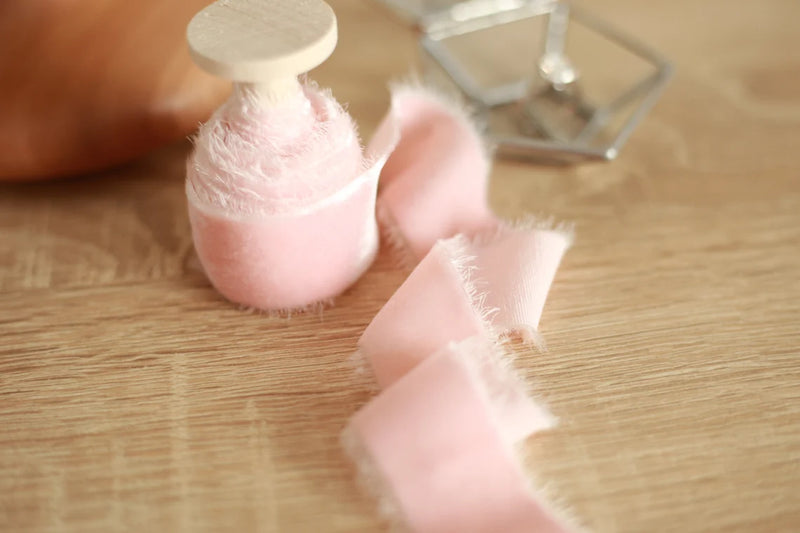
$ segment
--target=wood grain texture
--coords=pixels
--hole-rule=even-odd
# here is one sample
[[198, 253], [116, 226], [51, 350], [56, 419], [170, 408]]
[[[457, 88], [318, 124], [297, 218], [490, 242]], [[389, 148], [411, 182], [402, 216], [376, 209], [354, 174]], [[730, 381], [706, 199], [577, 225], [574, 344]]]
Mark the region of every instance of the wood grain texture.
[[[531, 475], [593, 532], [791, 532], [800, 529], [800, 117], [799, 4], [793, 0], [761, 2], [607, 0], [592, 7], [643, 38], [675, 61], [678, 74], [662, 99], [614, 163], [555, 168], [500, 161], [493, 172], [492, 203], [502, 214], [547, 213], [576, 222], [577, 240], [560, 269], [541, 323], [549, 349], [542, 354], [517, 346], [520, 366], [562, 422], [557, 430], [529, 439], [523, 449]], [[363, 327], [405, 277], [383, 253], [368, 274], [323, 314], [276, 319], [237, 310], [212, 291], [193, 257], [182, 186], [186, 145], [177, 145], [110, 174], [46, 184], [1, 186], [0, 200], [0, 531], [172, 531], [363, 532], [383, 530], [371, 501], [360, 493], [337, 441], [345, 420], [371, 396], [369, 379], [355, 374], [347, 360]], [[342, 0], [332, 3], [340, 21], [340, 46], [313, 77], [349, 105], [367, 135], [373, 130], [389, 102], [385, 82], [402, 77], [417, 56], [412, 31], [369, 2]]]
[[337, 39], [336, 17], [331, 7], [322, 0], [287, 2], [280, 0], [228, 0], [210, 5], [193, 17], [187, 28], [187, 41], [193, 58], [204, 70], [221, 77], [240, 82], [271, 83], [288, 78], [292, 79], [318, 66], [328, 58], [336, 47]]

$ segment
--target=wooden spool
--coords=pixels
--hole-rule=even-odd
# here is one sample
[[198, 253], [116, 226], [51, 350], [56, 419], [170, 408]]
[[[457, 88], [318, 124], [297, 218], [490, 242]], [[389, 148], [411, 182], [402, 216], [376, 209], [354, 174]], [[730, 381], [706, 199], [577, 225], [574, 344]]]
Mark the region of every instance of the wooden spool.
[[337, 42], [337, 27], [335, 14], [328, 4], [321, 0], [219, 0], [198, 13], [188, 25], [187, 38], [191, 55], [196, 64], [209, 73], [248, 86], [268, 102], [272, 102], [298, 89], [297, 76], [310, 70], [322, 63], [332, 54]]

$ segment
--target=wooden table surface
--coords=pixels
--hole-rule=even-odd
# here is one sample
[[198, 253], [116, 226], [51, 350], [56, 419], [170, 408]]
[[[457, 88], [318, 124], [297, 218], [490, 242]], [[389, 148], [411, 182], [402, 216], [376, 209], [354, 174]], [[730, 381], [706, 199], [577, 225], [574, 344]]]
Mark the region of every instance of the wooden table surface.
[[[562, 422], [557, 430], [528, 439], [524, 451], [531, 474], [592, 532], [800, 531], [800, 4], [795, 0], [761, 2], [608, 0], [591, 6], [673, 59], [677, 77], [615, 162], [558, 168], [498, 161], [491, 186], [492, 205], [503, 215], [546, 212], [576, 223], [577, 241], [560, 268], [541, 326], [550, 348], [544, 354], [517, 346], [520, 366]], [[362, 532], [383, 530], [370, 499], [361, 494], [337, 440], [346, 419], [371, 396], [369, 379], [356, 376], [347, 361], [360, 332], [405, 276], [384, 253], [365, 277], [324, 313], [281, 319], [240, 311], [210, 289], [192, 249], [183, 190], [186, 144], [170, 147], [123, 169], [62, 182], [0, 186], [0, 531], [213, 531]], [[340, 48], [313, 76], [349, 105], [367, 138], [389, 103], [386, 82], [402, 76], [417, 59], [413, 32], [370, 1], [335, 1], [341, 28]]]

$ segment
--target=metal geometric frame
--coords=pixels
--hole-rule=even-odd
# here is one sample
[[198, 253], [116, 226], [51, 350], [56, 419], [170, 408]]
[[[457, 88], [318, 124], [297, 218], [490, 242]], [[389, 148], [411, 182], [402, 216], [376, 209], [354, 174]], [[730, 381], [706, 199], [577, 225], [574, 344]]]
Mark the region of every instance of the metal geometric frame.
[[[450, 38], [525, 19], [547, 15], [552, 16], [557, 9], [568, 10], [567, 24], [579, 24], [652, 65], [655, 69], [653, 73], [626, 90], [605, 107], [595, 110], [581, 133], [572, 142], [563, 142], [522, 135], [508, 136], [491, 131], [487, 132], [502, 153], [520, 156], [532, 156], [561, 161], [572, 161], [590, 159], [610, 160], [615, 158], [636, 127], [656, 102], [672, 75], [672, 68], [668, 61], [639, 41], [614, 28], [609, 24], [564, 0], [466, 0], [446, 9], [431, 13], [413, 14], [422, 32], [420, 44], [424, 51], [477, 108], [486, 110], [519, 101], [527, 94], [530, 80], [520, 80], [487, 90], [477, 83], [467, 68], [452, 55], [444, 43]], [[608, 120], [613, 113], [636, 99], [642, 100], [610, 141], [600, 146], [590, 146], [589, 140]], [[381, 0], [388, 4], [397, 0]]]

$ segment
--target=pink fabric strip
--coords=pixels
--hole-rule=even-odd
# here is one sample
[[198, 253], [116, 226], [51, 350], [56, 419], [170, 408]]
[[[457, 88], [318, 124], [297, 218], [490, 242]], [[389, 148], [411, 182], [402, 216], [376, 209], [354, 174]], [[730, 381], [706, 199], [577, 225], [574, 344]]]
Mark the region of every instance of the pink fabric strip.
[[420, 358], [432, 353], [450, 341], [457, 341], [476, 335], [492, 337], [511, 330], [521, 332], [524, 339], [534, 339], [546, 298], [558, 266], [571, 241], [571, 236], [568, 232], [503, 226], [491, 235], [482, 235], [472, 240], [462, 236], [438, 242], [370, 323], [358, 342], [359, 350], [368, 359], [380, 386], [388, 386], [420, 362]]
[[482, 139], [465, 111], [432, 91], [417, 87], [400, 87], [393, 90], [391, 109], [380, 125], [368, 149], [375, 155], [389, 155], [381, 176], [381, 190], [378, 202], [379, 216], [394, 244], [410, 255], [410, 262], [415, 263], [425, 256], [437, 240], [461, 233], [471, 234], [496, 227], [497, 222], [489, 207], [487, 196], [490, 163]]
[[530, 489], [508, 443], [501, 438], [492, 397], [497, 392], [485, 383], [486, 367], [495, 367], [494, 373], [500, 373], [497, 360], [490, 356], [493, 347], [478, 338], [459, 344], [450, 344], [431, 356], [375, 398], [354, 416], [347, 431], [348, 438], [358, 443], [351, 451], [363, 468], [381, 477], [380, 483], [390, 491], [382, 496], [393, 501], [385, 502], [411, 530], [420, 533], [468, 532], [481, 533], [558, 533], [568, 531], [547, 507], [542, 504]]
[[[476, 337], [495, 338], [496, 334], [490, 318], [491, 312], [484, 304], [475, 286], [476, 281], [471, 271], [468, 241], [462, 235], [451, 239], [438, 242], [370, 323], [359, 341], [359, 351], [369, 362], [378, 383], [383, 388], [389, 387], [421, 363], [425, 358], [441, 349], [451, 342]], [[547, 429], [553, 425], [553, 419], [527, 395], [524, 387], [513, 379], [495, 387], [504, 390], [504, 404], [499, 407], [496, 418], [501, 421], [501, 429], [508, 442], [514, 443], [539, 430]], [[486, 377], [489, 382], [499, 383], [504, 380], [492, 379], [492, 367], [486, 366]]]
[[365, 330], [358, 344], [383, 391], [352, 418], [344, 437], [363, 472], [372, 472], [385, 507], [394, 508], [393, 517], [415, 532], [566, 532], [570, 530], [530, 490], [510, 447], [534, 432], [552, 427], [556, 420], [528, 394], [523, 383], [515, 377], [495, 339], [514, 330], [527, 341], [535, 340], [543, 306], [562, 256], [571, 244], [571, 232], [542, 228], [534, 224], [507, 225], [499, 222], [489, 211], [486, 196], [489, 163], [479, 137], [464, 113], [421, 90], [408, 90], [393, 95], [392, 107], [370, 147], [397, 144], [382, 173], [378, 210], [384, 231], [409, 265], [423, 259]]

